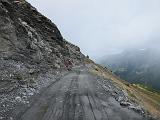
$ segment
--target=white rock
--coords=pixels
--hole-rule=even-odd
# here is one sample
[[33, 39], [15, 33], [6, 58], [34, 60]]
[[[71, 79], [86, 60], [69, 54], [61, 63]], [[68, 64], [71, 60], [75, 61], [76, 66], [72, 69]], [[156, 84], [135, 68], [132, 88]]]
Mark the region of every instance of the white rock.
[[28, 26], [26, 22], [22, 21], [21, 23], [26, 26]]
[[33, 96], [34, 94], [35, 93], [32, 92], [28, 93], [29, 96]]
[[33, 38], [32, 32], [28, 31], [28, 33], [29, 37]]
[[19, 96], [18, 95], [15, 99], [17, 102], [21, 102], [22, 100], [23, 99]]
[[128, 93], [124, 90], [122, 90], [122, 91], [126, 97], [128, 97]]
[[117, 101], [119, 102], [123, 100], [123, 97], [119, 96]]
[[122, 106], [131, 106], [133, 105], [129, 102], [121, 101], [120, 104]]
[[0, 120], [3, 120], [1, 119], [5, 118], [0, 116]]
[[10, 120], [13, 120], [12, 116], [11, 118], [10, 116]]

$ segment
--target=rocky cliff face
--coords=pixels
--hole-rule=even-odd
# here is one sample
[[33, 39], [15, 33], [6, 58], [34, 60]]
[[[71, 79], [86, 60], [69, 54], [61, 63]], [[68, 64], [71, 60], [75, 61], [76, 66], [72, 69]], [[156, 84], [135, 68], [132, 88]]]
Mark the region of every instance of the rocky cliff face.
[[11, 110], [17, 100], [19, 101], [26, 102], [27, 97], [33, 94], [32, 92], [35, 92], [35, 90], [43, 85], [43, 86], [54, 80], [54, 77], [60, 69], [63, 70], [66, 68], [66, 62], [70, 61], [73, 66], [82, 63], [84, 56], [80, 51], [79, 47], [75, 46], [63, 39], [62, 35], [54, 23], [53, 23], [48, 19], [37, 11], [37, 10], [24, 0], [0, 0], [0, 94], [1, 92], [0, 99], [0, 119], [5, 117], [6, 114], [3, 113]]
[[37, 10], [24, 0], [17, 0], [19, 1], [11, 0], [1, 0], [0, 3], [0, 44], [0, 50], [1, 58], [3, 58], [6, 60], [12, 60], [10, 59], [17, 61], [30, 64], [38, 64], [39, 66], [44, 65], [50, 68], [50, 67], [55, 68], [59, 66], [60, 67], [64, 67], [64, 60], [69, 59], [67, 58], [75, 59], [79, 61], [83, 56], [80, 52], [79, 48], [70, 44], [64, 40], [56, 26], [56, 25], [44, 16], [40, 14]]
[[[1, 79], [10, 79], [12, 73], [18, 74], [18, 71], [24, 72], [22, 73], [28, 72], [33, 68], [40, 71], [47, 71], [48, 69], [65, 68], [65, 62], [71, 60], [73, 65], [80, 63], [84, 57], [81, 53], [79, 48], [64, 40], [56, 25], [44, 16], [40, 14], [37, 10], [24, 0], [0, 0], [0, 50], [1, 74], [2, 72]], [[4, 77], [4, 71], [6, 71]]]

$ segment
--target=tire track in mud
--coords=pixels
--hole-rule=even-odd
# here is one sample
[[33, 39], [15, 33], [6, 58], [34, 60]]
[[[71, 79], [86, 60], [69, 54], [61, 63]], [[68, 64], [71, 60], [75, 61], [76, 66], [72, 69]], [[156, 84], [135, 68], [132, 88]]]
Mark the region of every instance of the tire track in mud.
[[80, 85], [79, 92], [80, 96], [80, 100], [84, 113], [83, 111], [84, 114], [82, 115], [86, 118], [83, 119], [90, 120], [96, 120], [96, 118], [95, 114], [93, 110], [93, 107], [95, 107], [91, 102], [90, 97], [89, 99], [90, 94], [90, 90], [89, 87], [92, 87], [88, 85], [88, 79], [87, 81], [86, 76], [83, 76], [82, 78], [82, 75], [79, 83]]
[[108, 115], [104, 109], [104, 108], [101, 103], [100, 98], [98, 98], [98, 94], [96, 90], [96, 87], [94, 83], [96, 82], [93, 78], [91, 79], [87, 79], [87, 77], [85, 81], [84, 81], [86, 85], [86, 94], [85, 94], [87, 97], [89, 103], [89, 107], [92, 112], [93, 117], [92, 120], [94, 117], [94, 120], [109, 120], [108, 117]]
[[90, 98], [89, 97], [88, 93], [87, 92], [87, 97], [89, 102], [90, 108], [92, 111], [94, 118], [94, 120], [97, 120], [94, 112], [93, 109]]
[[[46, 93], [48, 92], [46, 91], [50, 91], [48, 90], [52, 87], [64, 77], [68, 75], [69, 73], [70, 72], [64, 74], [64, 75], [57, 78], [56, 79], [56, 80], [46, 87], [41, 90], [40, 89], [40, 94], [35, 95], [31, 100], [31, 102], [30, 106], [26, 108], [22, 111], [19, 112], [17, 116], [16, 114], [15, 120], [23, 120], [23, 118], [22, 118], [25, 113], [30, 109], [32, 108], [35, 103], [36, 105], [36, 103], [39, 99], [40, 98]], [[53, 96], [55, 95], [51, 96], [51, 98], [55, 97]]]
[[[62, 119], [67, 120], [74, 120], [74, 119], [76, 115], [77, 106], [79, 106], [76, 104], [79, 104], [78, 95], [78, 81], [79, 73], [78, 76], [76, 72], [76, 75], [75, 75], [72, 77], [66, 80], [61, 82], [62, 86], [60, 90], [57, 91], [57, 96], [56, 98], [57, 100], [50, 104], [53, 107], [48, 108], [48, 110], [43, 118], [43, 120], [64, 120]], [[64, 86], [66, 87], [64, 90]]]
[[[75, 76], [71, 78], [69, 79], [71, 80], [66, 80], [65, 82], [67, 81], [67, 84], [66, 84], [63, 82], [60, 84], [63, 85], [63, 87], [60, 88], [57, 92], [57, 97], [53, 99], [57, 99], [51, 104], [53, 106], [47, 110], [50, 112], [46, 113], [46, 114], [43, 119], [44, 120], [59, 120], [63, 119], [62, 117], [64, 113], [64, 111], [68, 111], [65, 108], [65, 104], [67, 104], [70, 99], [71, 95], [71, 90], [72, 90], [75, 83], [74, 81], [77, 80], [74, 78], [76, 78]], [[66, 88], [65, 90], [64, 87], [64, 86], [65, 84]]]
[[[103, 106], [101, 98], [99, 97], [100, 93], [99, 91], [98, 93], [96, 89], [95, 92], [96, 93], [91, 93], [90, 96], [92, 98], [89, 98], [93, 100], [93, 103], [98, 111], [101, 113], [102, 120], [109, 120], [108, 114], [107, 111], [106, 111], [104, 106]], [[96, 85], [96, 87], [97, 87], [97, 86]], [[104, 91], [103, 90], [103, 92], [104, 92]]]
[[[96, 120], [98, 119], [99, 120], [100, 119], [105, 120], [109, 120], [107, 111], [105, 110], [104, 106], [103, 106], [101, 101], [100, 100], [97, 96], [98, 95], [93, 95], [91, 92], [90, 97], [88, 94], [88, 98], [90, 102], [91, 103], [93, 103], [90, 105], [94, 105], [96, 110], [100, 113], [102, 114], [100, 115], [99, 116], [100, 117], [101, 116], [101, 118], [96, 118], [98, 117], [98, 115], [95, 115], [94, 110], [93, 111], [94, 115]], [[95, 94], [97, 94], [96, 92]]]
[[42, 120], [48, 120], [52, 118], [52, 116], [56, 116], [56, 112], [55, 107], [56, 109], [56, 103], [55, 105], [56, 101], [56, 96], [58, 96], [59, 92], [60, 94], [60, 89], [62, 86], [61, 84], [58, 89], [59, 90], [54, 93], [56, 94], [54, 98], [53, 96], [51, 99], [51, 102], [49, 103], [50, 107], [49, 106], [45, 114], [44, 115]]
[[77, 107], [79, 103], [78, 94], [79, 83], [78, 85], [79, 77], [78, 79], [79, 75], [78, 75], [74, 77], [73, 77], [70, 85], [67, 92], [65, 92], [65, 95], [63, 105], [63, 110], [60, 120], [75, 120], [76, 110]]
[[[46, 88], [44, 89], [43, 90], [39, 96], [35, 96], [37, 97], [29, 108], [22, 114], [20, 114], [16, 120], [43, 120], [43, 119], [45, 120], [50, 116], [49, 113], [56, 108], [56, 104], [57, 100], [56, 101], [57, 96], [58, 96], [62, 95], [60, 93], [60, 89], [65, 85], [63, 84], [67, 84], [70, 82], [66, 80], [68, 79], [73, 75], [75, 75], [75, 73], [68, 73], [57, 80]], [[47, 114], [48, 116], [45, 115]], [[43, 117], [45, 116], [46, 118]]]

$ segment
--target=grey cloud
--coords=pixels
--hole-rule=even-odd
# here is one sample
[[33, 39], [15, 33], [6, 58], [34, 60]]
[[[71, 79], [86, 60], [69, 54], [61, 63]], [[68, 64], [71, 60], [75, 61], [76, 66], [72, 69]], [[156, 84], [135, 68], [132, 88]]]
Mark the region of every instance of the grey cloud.
[[40, 11], [55, 22], [58, 26], [64, 37], [71, 42], [80, 46], [82, 50], [85, 54], [89, 54], [93, 58], [100, 57], [110, 53], [119, 51], [133, 47], [140, 47], [146, 45], [155, 43], [154, 40], [159, 41], [160, 35], [160, 4], [160, 0], [27, 0], [32, 4]]

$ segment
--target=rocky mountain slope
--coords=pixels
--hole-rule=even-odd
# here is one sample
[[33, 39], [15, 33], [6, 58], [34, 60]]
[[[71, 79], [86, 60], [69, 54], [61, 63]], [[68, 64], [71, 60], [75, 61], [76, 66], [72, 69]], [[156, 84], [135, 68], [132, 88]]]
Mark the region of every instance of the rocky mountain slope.
[[[120, 87], [112, 81], [112, 77], [119, 81], [119, 84], [124, 84], [109, 71], [103, 70], [105, 69], [92, 62], [88, 59], [80, 52], [80, 48], [66, 41], [62, 36], [56, 25], [40, 13], [25, 0], [0, 0], [0, 120], [53, 120], [51, 119], [58, 120], [101, 120], [103, 119], [108, 120], [115, 119], [132, 120], [154, 120], [147, 113], [142, 106], [133, 101], [130, 100], [126, 89]], [[103, 77], [107, 74], [107, 78]]]
[[84, 56], [80, 51], [80, 48], [64, 40], [61, 34], [54, 23], [53, 23], [48, 19], [42, 15], [33, 7], [30, 4], [23, 0], [15, 1], [17, 0], [0, 0], [0, 59], [0, 72], [1, 82], [8, 82], [12, 81], [23, 83], [28, 80], [25, 78], [31, 77], [38, 73], [44, 73], [51, 69], [66, 68], [67, 61], [70, 61], [72, 65], [80, 64]]
[[28, 98], [34, 94], [39, 89], [49, 84], [55, 80], [55, 77], [60, 77], [66, 69], [68, 69], [69, 64], [72, 66], [74, 66], [82, 63], [84, 56], [80, 51], [80, 48], [66, 41], [62, 36], [60, 32], [54, 23], [53, 23], [48, 19], [37, 11], [36, 8], [32, 7], [29, 3], [24, 0], [0, 0], [0, 115], [1, 119], [7, 116], [5, 113], [10, 111], [15, 105], [18, 100], [18, 102], [29, 103]]

